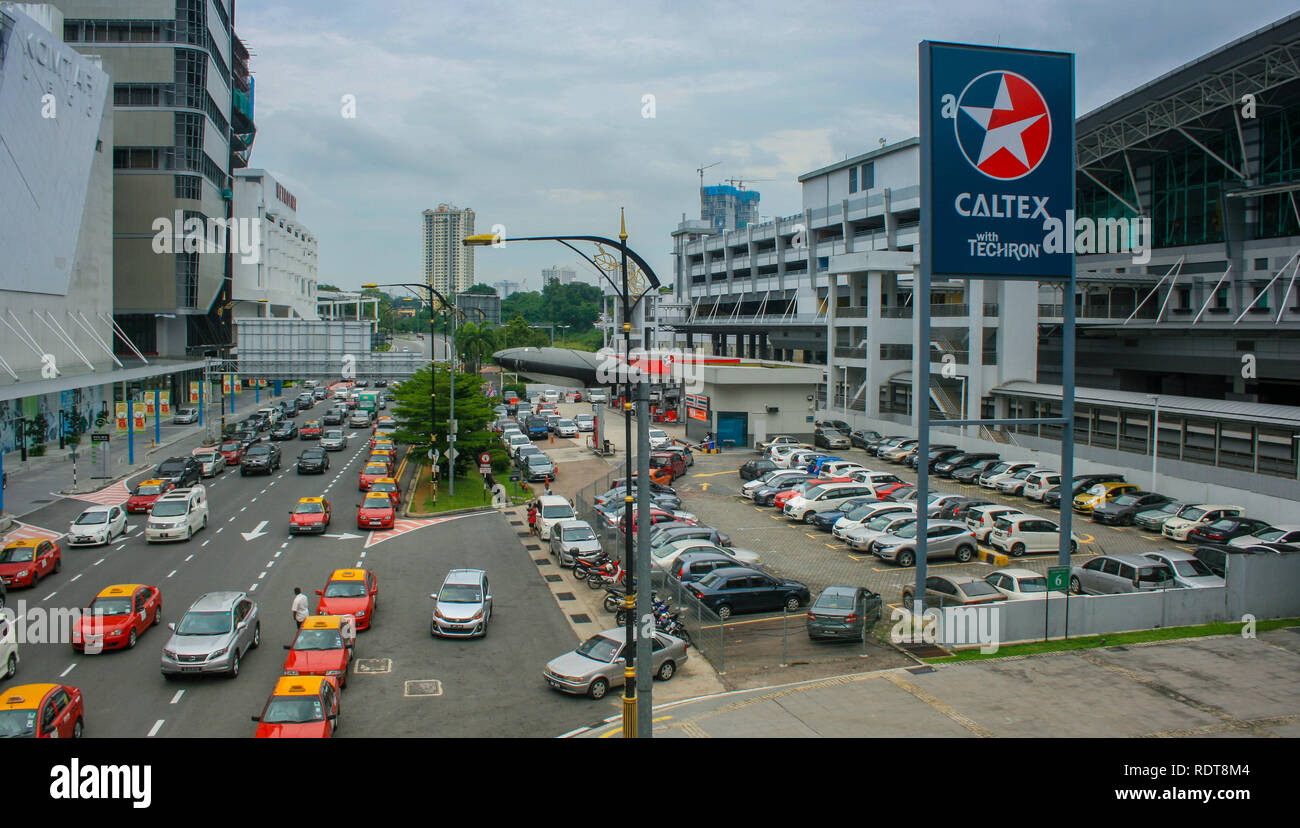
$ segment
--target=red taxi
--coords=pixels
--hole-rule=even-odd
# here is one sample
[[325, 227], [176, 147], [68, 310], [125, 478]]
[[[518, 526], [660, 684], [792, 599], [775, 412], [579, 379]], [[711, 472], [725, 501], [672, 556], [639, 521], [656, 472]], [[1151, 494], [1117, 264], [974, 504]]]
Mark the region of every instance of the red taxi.
[[285, 645], [285, 649], [289, 651], [283, 666], [283, 675], [288, 676], [325, 676], [334, 678], [340, 688], [345, 687], [352, 653], [343, 639], [341, 626], [342, 616], [309, 616], [304, 620], [292, 645]]
[[377, 605], [377, 579], [372, 571], [363, 569], [340, 569], [332, 573], [324, 589], [315, 591], [320, 597], [316, 611], [317, 615], [337, 615], [350, 614], [355, 617], [357, 630], [368, 629]]
[[313, 676], [282, 676], [278, 681], [260, 716], [253, 716], [252, 720], [259, 723], [254, 738], [329, 738], [338, 730], [339, 706], [339, 689], [333, 678]]
[[0, 738], [26, 737], [45, 738], [79, 738], [83, 735], [84, 721], [84, 704], [81, 691], [75, 687], [57, 684], [27, 684], [0, 690]]
[[368, 492], [362, 503], [358, 504], [357, 523], [358, 529], [394, 529], [395, 515], [395, 507], [388, 492]]
[[126, 510], [130, 513], [144, 513], [150, 511], [155, 501], [161, 496], [174, 489], [174, 484], [171, 480], [157, 479], [149, 479], [138, 484], [126, 503]]
[[308, 420], [304, 423], [299, 432], [299, 437], [304, 440], [317, 439], [321, 437], [323, 430], [321, 420]]
[[301, 497], [291, 513], [289, 530], [290, 534], [308, 533], [323, 533], [327, 531], [332, 516], [330, 503], [322, 497]]
[[388, 494], [394, 507], [400, 506], [400, 492], [396, 479], [389, 477], [378, 479], [371, 484], [369, 492], [374, 493], [380, 492]]
[[0, 581], [7, 587], [36, 586], [39, 581], [50, 574], [61, 571], [62, 561], [59, 543], [43, 539], [20, 539], [8, 543], [0, 552]]
[[386, 463], [378, 462], [374, 463], [368, 463], [363, 469], [359, 476], [359, 491], [367, 491], [374, 482], [381, 478], [386, 478], [391, 476], [391, 472]]
[[136, 645], [138, 636], [149, 627], [160, 623], [162, 602], [158, 587], [139, 584], [120, 584], [107, 587], [100, 592], [78, 621], [72, 632], [72, 647], [77, 651], [94, 653], [102, 650], [132, 648]]

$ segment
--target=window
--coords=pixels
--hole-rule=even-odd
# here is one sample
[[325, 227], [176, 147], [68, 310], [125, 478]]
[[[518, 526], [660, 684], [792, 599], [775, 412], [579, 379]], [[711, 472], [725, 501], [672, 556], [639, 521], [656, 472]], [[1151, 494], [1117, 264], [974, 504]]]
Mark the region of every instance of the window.
[[1119, 562], [1112, 559], [1107, 559], [1103, 561], [1102, 570], [1104, 574], [1113, 575], [1120, 575], [1121, 566]]
[[178, 199], [188, 199], [197, 200], [201, 199], [201, 179], [199, 176], [187, 175], [176, 175], [174, 178], [174, 197]]
[[858, 168], [855, 166], [848, 169], [848, 192], [851, 194], [858, 192]]
[[874, 162], [870, 162], [862, 165], [859, 180], [860, 189], [864, 191], [875, 187], [874, 180]]

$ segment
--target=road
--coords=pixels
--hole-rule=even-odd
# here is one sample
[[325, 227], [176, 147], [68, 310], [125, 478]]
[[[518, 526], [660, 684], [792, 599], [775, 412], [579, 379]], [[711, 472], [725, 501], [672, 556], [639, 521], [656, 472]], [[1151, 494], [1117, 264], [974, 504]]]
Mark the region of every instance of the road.
[[[428, 360], [430, 345], [429, 334], [425, 333], [423, 340], [418, 340], [414, 336], [404, 335], [395, 337], [393, 343], [393, 350], [399, 352], [406, 350], [420, 354]], [[447, 337], [442, 334], [438, 334], [433, 338], [437, 345], [437, 360], [444, 361], [449, 359], [450, 349]]]
[[[138, 582], [161, 587], [165, 622], [176, 621], [200, 594], [218, 590], [246, 590], [259, 603], [263, 645], [244, 659], [238, 679], [218, 677], [165, 681], [159, 671], [160, 651], [170, 635], [165, 625], [146, 631], [135, 649], [92, 655], [78, 654], [66, 643], [20, 645], [21, 664], [14, 682], [62, 681], [80, 687], [86, 698], [86, 735], [92, 737], [248, 737], [283, 665], [284, 650], [295, 632], [289, 609], [295, 585], [314, 599], [333, 569], [359, 566], [373, 569], [380, 583], [380, 600], [374, 628], [358, 635], [357, 659], [387, 659], [386, 672], [352, 673], [343, 694], [340, 736], [548, 736], [590, 723], [613, 712], [615, 699], [598, 702], [556, 694], [540, 678], [545, 662], [578, 642], [508, 522], [495, 513], [407, 523], [406, 533], [369, 533], [355, 529], [356, 476], [363, 461], [369, 430], [350, 430], [347, 450], [330, 454], [332, 468], [323, 476], [298, 476], [292, 462], [308, 442], [283, 442], [284, 469], [270, 476], [241, 478], [236, 470], [209, 480], [210, 525], [187, 543], [149, 545], [142, 539], [143, 516], [131, 516], [129, 535], [105, 548], [64, 548], [64, 568], [34, 589], [10, 591], [9, 606], [83, 608], [108, 584]], [[430, 599], [446, 572], [455, 566], [487, 569], [495, 598], [491, 634], [479, 641], [441, 641], [429, 637]], [[286, 516], [299, 497], [323, 494], [334, 506], [332, 537], [289, 537]], [[61, 498], [23, 516], [24, 523], [61, 532], [87, 502]], [[406, 681], [440, 681], [440, 696], [408, 696]]]

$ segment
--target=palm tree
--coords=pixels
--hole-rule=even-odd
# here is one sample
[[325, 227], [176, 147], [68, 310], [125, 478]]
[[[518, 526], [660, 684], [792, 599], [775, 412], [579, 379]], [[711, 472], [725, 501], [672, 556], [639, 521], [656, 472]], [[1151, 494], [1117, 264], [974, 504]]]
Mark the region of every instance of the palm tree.
[[497, 347], [496, 335], [494, 330], [486, 324], [478, 324], [469, 322], [459, 325], [456, 333], [457, 347], [461, 357], [472, 363], [473, 373], [477, 374], [480, 369], [484, 354], [491, 354]]

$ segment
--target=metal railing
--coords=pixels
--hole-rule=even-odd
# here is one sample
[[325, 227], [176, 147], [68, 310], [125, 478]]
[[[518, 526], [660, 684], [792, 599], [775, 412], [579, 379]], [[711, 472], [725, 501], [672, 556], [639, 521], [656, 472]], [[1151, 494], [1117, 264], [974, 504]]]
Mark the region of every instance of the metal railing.
[[970, 306], [964, 303], [959, 304], [931, 304], [931, 317], [958, 317], [969, 316]]
[[913, 317], [913, 309], [910, 305], [908, 306], [882, 308], [881, 313], [881, 318], [904, 318], [909, 319]]
[[836, 346], [834, 349], [834, 356], [842, 358], [852, 358], [865, 359], [867, 355], [865, 346], [860, 347], [844, 346]]

